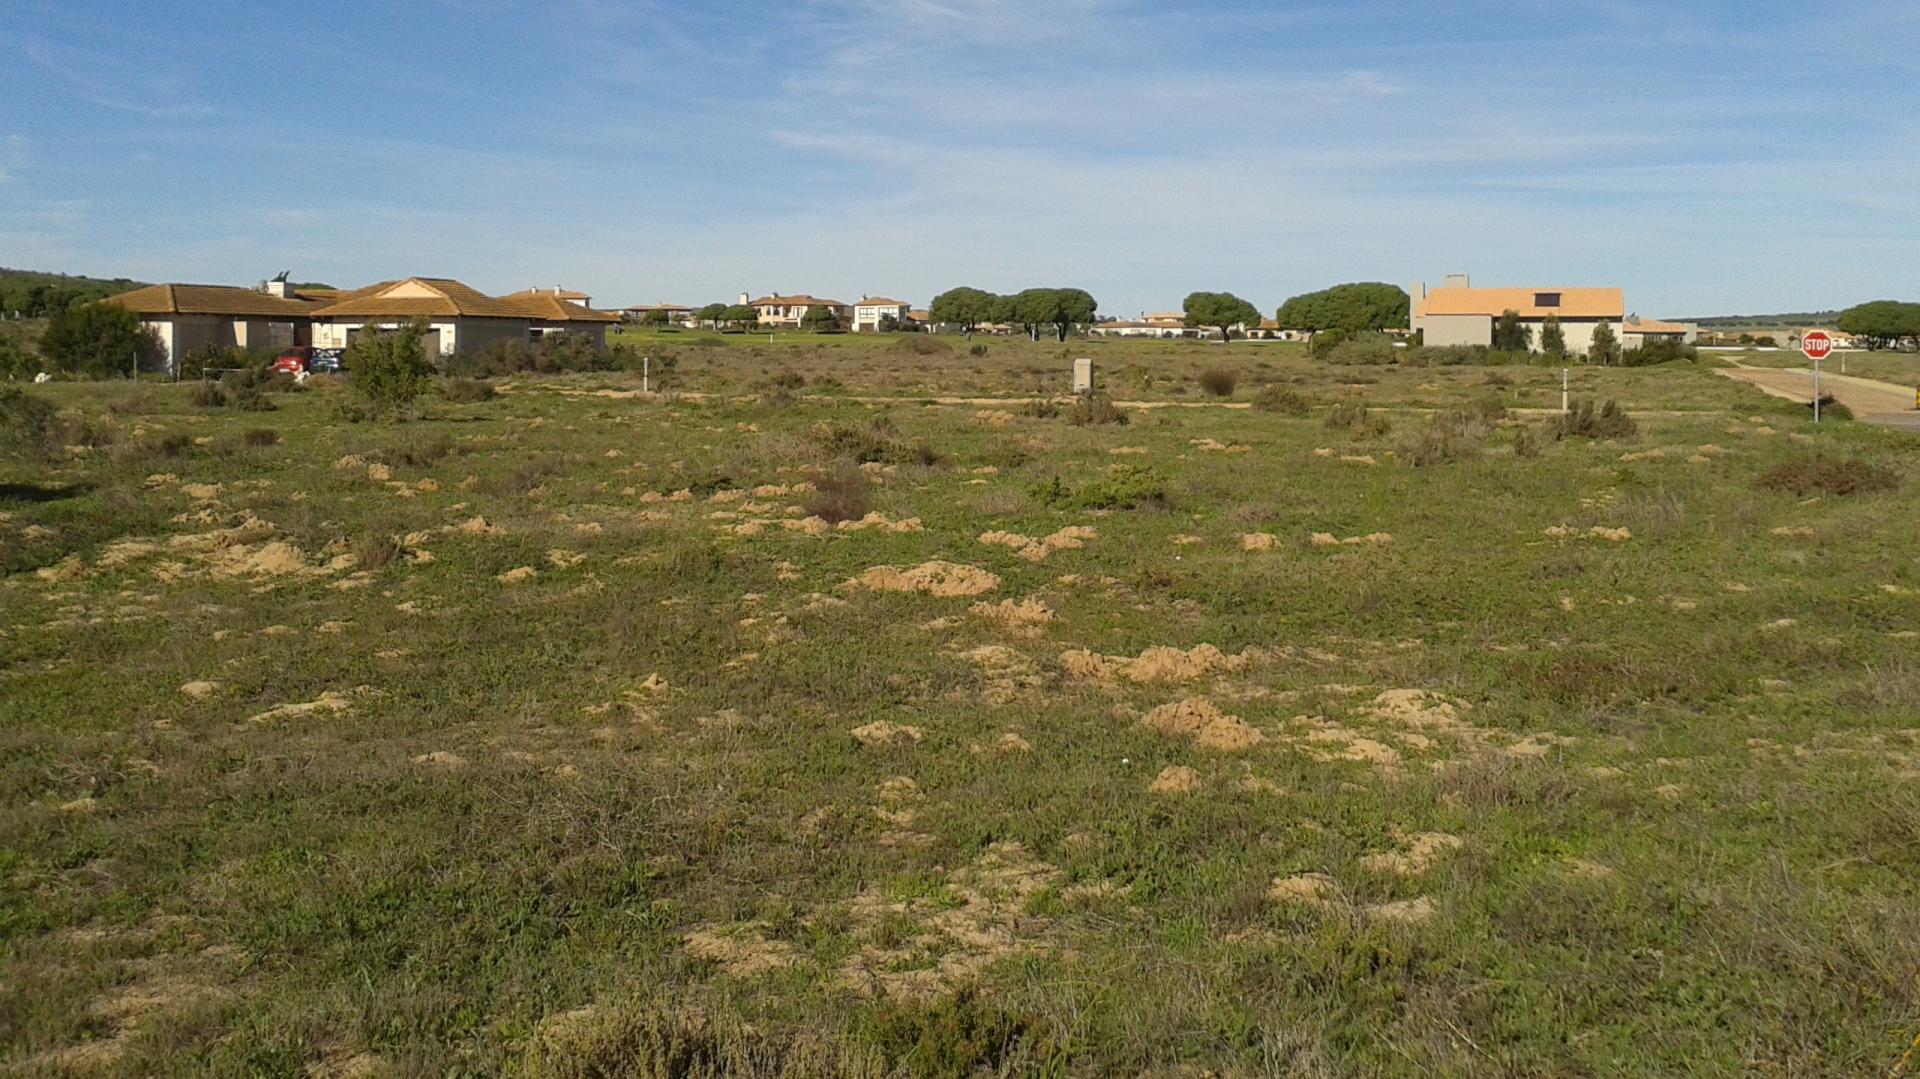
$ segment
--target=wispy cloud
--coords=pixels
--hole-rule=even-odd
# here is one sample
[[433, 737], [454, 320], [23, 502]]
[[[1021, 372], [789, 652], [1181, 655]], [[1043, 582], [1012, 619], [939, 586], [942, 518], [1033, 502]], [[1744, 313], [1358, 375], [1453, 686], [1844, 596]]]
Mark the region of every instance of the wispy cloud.
[[211, 116], [215, 110], [210, 106], [187, 99], [179, 92], [177, 77], [156, 73], [152, 61], [138, 66], [80, 49], [57, 44], [40, 37], [29, 35], [20, 39], [20, 52], [29, 62], [60, 80], [77, 96], [99, 107], [142, 115], [154, 119], [181, 119]]

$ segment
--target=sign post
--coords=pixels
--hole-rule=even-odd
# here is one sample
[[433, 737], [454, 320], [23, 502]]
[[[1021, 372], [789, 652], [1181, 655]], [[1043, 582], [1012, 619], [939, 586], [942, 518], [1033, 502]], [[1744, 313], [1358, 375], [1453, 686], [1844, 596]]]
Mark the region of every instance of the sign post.
[[1804, 355], [1811, 361], [1813, 369], [1813, 418], [1815, 423], [1820, 422], [1821, 402], [1820, 377], [1820, 363], [1833, 352], [1833, 343], [1830, 335], [1823, 331], [1813, 330], [1803, 335], [1801, 348]]

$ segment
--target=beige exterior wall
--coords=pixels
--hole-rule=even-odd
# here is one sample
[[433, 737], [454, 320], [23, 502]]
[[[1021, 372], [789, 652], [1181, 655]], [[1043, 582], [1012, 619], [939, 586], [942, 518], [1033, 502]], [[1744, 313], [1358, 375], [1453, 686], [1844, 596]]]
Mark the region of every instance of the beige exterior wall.
[[1491, 342], [1492, 319], [1483, 315], [1433, 315], [1420, 317], [1415, 328], [1424, 331], [1423, 341], [1425, 345], [1439, 347], [1462, 346], [1488, 346]]
[[888, 315], [893, 315], [900, 323], [908, 320], [910, 308], [904, 305], [854, 305], [851, 329], [856, 332], [877, 332], [881, 319]]

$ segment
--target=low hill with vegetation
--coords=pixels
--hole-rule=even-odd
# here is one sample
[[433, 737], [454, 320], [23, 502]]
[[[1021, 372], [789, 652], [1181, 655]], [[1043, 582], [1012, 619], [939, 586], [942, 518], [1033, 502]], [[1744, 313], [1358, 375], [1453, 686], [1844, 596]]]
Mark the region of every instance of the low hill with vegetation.
[[0, 267], [0, 316], [7, 319], [43, 317], [77, 304], [92, 302], [145, 286], [146, 282], [123, 278], [103, 278]]

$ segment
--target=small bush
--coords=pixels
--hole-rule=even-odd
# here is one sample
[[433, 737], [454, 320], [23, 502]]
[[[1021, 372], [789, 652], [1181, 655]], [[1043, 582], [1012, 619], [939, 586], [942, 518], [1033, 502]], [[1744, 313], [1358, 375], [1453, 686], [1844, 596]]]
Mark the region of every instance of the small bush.
[[276, 430], [268, 428], [251, 428], [242, 433], [241, 440], [244, 445], [257, 448], [262, 448], [274, 445], [279, 441], [279, 435]]
[[52, 437], [57, 410], [51, 403], [35, 395], [14, 387], [0, 386], [0, 457], [40, 459], [49, 456], [55, 448]]
[[1046, 397], [1037, 397], [1030, 400], [1019, 409], [1020, 414], [1031, 418], [1047, 420], [1055, 418], [1062, 414], [1063, 408], [1057, 401]]
[[871, 508], [871, 485], [869, 479], [852, 460], [843, 459], [836, 462], [826, 471], [814, 478], [815, 491], [804, 507], [809, 516], [816, 516], [831, 522], [861, 519]]
[[1324, 422], [1327, 429], [1348, 432], [1358, 435], [1383, 436], [1391, 431], [1391, 421], [1385, 413], [1375, 413], [1366, 406], [1357, 402], [1343, 402], [1330, 407]]
[[193, 437], [182, 432], [152, 432], [133, 442], [122, 447], [115, 453], [130, 460], [142, 460], [160, 457], [177, 457], [189, 451], [194, 445]]
[[1400, 362], [1402, 350], [1397, 348], [1391, 340], [1383, 335], [1363, 335], [1344, 340], [1324, 353], [1324, 358], [1331, 364], [1357, 366], [1393, 365]]
[[1130, 421], [1126, 411], [1113, 404], [1109, 396], [1101, 392], [1080, 396], [1066, 413], [1067, 422], [1076, 426], [1090, 426], [1111, 424], [1124, 425]]
[[158, 411], [157, 404], [151, 395], [144, 393], [133, 393], [109, 402], [106, 406], [106, 412], [115, 415], [152, 415]]
[[1819, 495], [1843, 496], [1888, 491], [1898, 486], [1899, 476], [1886, 466], [1857, 459], [1822, 456], [1808, 456], [1782, 463], [1760, 475], [1756, 481], [1759, 488], [1788, 492], [1804, 498]]
[[188, 402], [195, 407], [210, 408], [225, 407], [226, 397], [218, 382], [202, 381], [193, 385], [188, 394]]
[[984, 343], [975, 343], [969, 347], [968, 354], [973, 357], [978, 358], [987, 356], [989, 352], [989, 346]]
[[[1851, 421], [1856, 417], [1851, 409], [1846, 405], [1838, 401], [1830, 394], [1821, 394], [1819, 416], [1822, 421]], [[1813, 413], [1811, 400], [1806, 405], [1810, 417]]]
[[477, 403], [493, 399], [498, 395], [493, 386], [486, 382], [475, 379], [456, 377], [448, 377], [440, 380], [438, 389], [441, 397], [451, 403]]
[[368, 536], [360, 539], [353, 546], [353, 554], [357, 568], [361, 570], [379, 570], [391, 564], [401, 553], [401, 547], [397, 540], [389, 536]]
[[1609, 399], [1602, 407], [1596, 410], [1591, 400], [1583, 400], [1573, 404], [1570, 411], [1557, 419], [1555, 426], [1555, 437], [1562, 440], [1573, 437], [1596, 439], [1615, 439], [1632, 437], [1637, 434], [1637, 424], [1613, 399]]
[[1295, 417], [1304, 417], [1310, 414], [1312, 405], [1306, 397], [1289, 387], [1277, 385], [1268, 385], [1256, 393], [1252, 401], [1253, 410]]
[[1056, 476], [1031, 492], [1035, 499], [1052, 508], [1071, 509], [1130, 509], [1147, 506], [1164, 508], [1168, 502], [1163, 479], [1151, 468], [1130, 464], [1111, 466], [1106, 476], [1076, 489], [1069, 488]]
[[424, 354], [419, 327], [404, 327], [392, 332], [362, 332], [347, 349], [345, 365], [352, 374], [351, 387], [370, 412], [378, 416], [400, 418], [410, 415], [413, 403], [429, 386], [433, 370]]
[[1698, 352], [1695, 347], [1671, 339], [1657, 338], [1636, 348], [1626, 350], [1621, 354], [1620, 365], [1629, 367], [1644, 366], [1681, 361], [1691, 362], [1698, 359]]
[[1202, 372], [1196, 379], [1202, 390], [1210, 396], [1221, 397], [1230, 397], [1237, 387], [1237, 373], [1221, 368], [1212, 368]]
[[1477, 457], [1491, 430], [1491, 422], [1483, 412], [1471, 409], [1454, 409], [1432, 414], [1425, 430], [1407, 453], [1408, 462], [1415, 467], [1427, 467]]
[[1515, 456], [1521, 458], [1533, 458], [1538, 456], [1540, 452], [1540, 445], [1539, 440], [1532, 426], [1522, 426], [1514, 428], [1512, 446]]
[[929, 356], [949, 354], [952, 350], [946, 343], [931, 336], [919, 334], [907, 334], [894, 341], [889, 347], [889, 351], [908, 355]]

